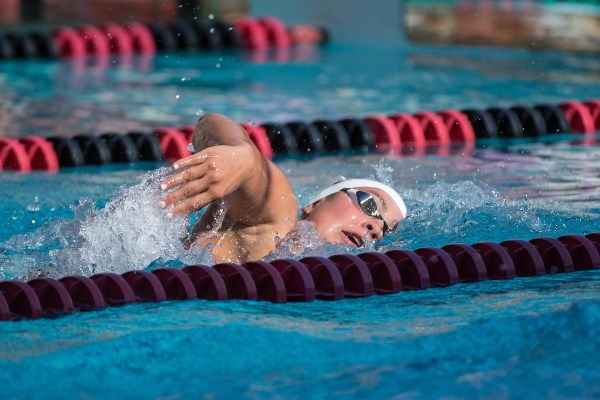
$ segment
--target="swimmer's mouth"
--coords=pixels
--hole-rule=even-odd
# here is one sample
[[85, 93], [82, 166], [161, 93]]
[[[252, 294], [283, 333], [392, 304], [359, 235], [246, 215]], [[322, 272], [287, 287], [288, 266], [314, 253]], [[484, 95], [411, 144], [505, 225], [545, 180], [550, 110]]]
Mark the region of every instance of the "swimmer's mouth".
[[357, 247], [362, 247], [364, 244], [361, 237], [358, 236], [352, 233], [345, 232], [343, 232], [349, 240], [353, 244]]

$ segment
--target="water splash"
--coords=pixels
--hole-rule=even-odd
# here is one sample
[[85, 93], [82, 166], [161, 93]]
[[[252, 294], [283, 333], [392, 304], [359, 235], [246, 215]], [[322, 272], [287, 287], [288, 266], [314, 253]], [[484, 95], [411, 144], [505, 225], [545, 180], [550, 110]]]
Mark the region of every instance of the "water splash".
[[389, 186], [393, 186], [393, 178], [392, 180], [394, 169], [390, 165], [385, 162], [385, 158], [381, 157], [377, 164], [372, 164], [371, 167], [375, 169], [375, 176], [371, 176], [370, 178], [381, 182]]
[[267, 261], [271, 261], [276, 259], [289, 258], [299, 259], [311, 256], [327, 257], [332, 255], [351, 251], [350, 247], [344, 244], [331, 244], [321, 237], [314, 223], [310, 221], [300, 220], [292, 231], [284, 238], [278, 241], [278, 247], [263, 259]]
[[492, 188], [485, 185], [479, 186], [470, 181], [451, 183], [439, 181], [421, 191], [413, 189], [401, 191], [401, 195], [406, 199], [409, 212], [407, 218], [402, 224], [391, 245], [400, 246], [440, 246], [453, 242], [463, 242], [472, 243], [483, 240], [498, 242], [516, 236], [524, 239], [528, 236], [533, 237], [549, 232], [551, 227], [541, 221], [526, 200], [518, 201], [510, 201], [502, 198], [499, 193]]
[[40, 274], [56, 278], [68, 275], [90, 275], [102, 272], [122, 273], [129, 270], [176, 263], [189, 264], [201, 263], [212, 264], [212, 253], [195, 245], [190, 251], [185, 249], [182, 243], [190, 221], [188, 216], [171, 218], [157, 205], [164, 194], [158, 187], [160, 182], [173, 172], [171, 168], [162, 168], [142, 176], [139, 184], [122, 189], [103, 209], [97, 209], [92, 199], [83, 199], [72, 208], [75, 214], [74, 219], [54, 219], [34, 232], [14, 236], [1, 246], [9, 254], [0, 259], [0, 273], [3, 279], [30, 277]]

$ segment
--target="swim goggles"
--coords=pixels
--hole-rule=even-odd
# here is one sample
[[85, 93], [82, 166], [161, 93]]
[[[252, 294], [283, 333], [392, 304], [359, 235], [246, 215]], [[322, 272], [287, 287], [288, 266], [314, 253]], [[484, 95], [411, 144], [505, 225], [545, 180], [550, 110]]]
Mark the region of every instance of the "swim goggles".
[[372, 195], [367, 192], [361, 190], [351, 189], [345, 188], [340, 190], [348, 195], [351, 200], [354, 204], [358, 205], [362, 212], [367, 215], [378, 219], [383, 222], [383, 237], [395, 229], [390, 228], [386, 221], [383, 218], [379, 211], [375, 200]]

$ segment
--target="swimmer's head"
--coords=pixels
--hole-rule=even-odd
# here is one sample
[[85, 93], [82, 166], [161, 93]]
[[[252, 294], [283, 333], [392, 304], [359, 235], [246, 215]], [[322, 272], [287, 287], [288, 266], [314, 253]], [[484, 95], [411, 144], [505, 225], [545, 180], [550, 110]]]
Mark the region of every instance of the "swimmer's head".
[[323, 238], [332, 243], [344, 243], [360, 247], [364, 244], [365, 239], [375, 241], [379, 240], [387, 233], [394, 230], [401, 221], [406, 217], [407, 209], [401, 196], [391, 187], [377, 181], [362, 179], [350, 179], [336, 183], [318, 193], [302, 210], [304, 219], [314, 222], [317, 229]]

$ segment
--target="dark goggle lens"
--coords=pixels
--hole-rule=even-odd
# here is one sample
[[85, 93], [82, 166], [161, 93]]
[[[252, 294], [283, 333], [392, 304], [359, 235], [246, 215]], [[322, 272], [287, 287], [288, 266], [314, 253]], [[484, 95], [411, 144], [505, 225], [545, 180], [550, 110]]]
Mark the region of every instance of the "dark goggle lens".
[[356, 191], [357, 200], [362, 210], [370, 216], [377, 217], [379, 214], [376, 203], [372, 196], [368, 193], [361, 191]]
[[379, 219], [383, 221], [383, 234], [386, 235], [393, 230], [387, 225], [387, 224], [379, 212], [377, 206], [375, 199], [368, 193], [360, 190], [356, 190], [355, 193], [358, 202], [363, 212], [368, 215]]

